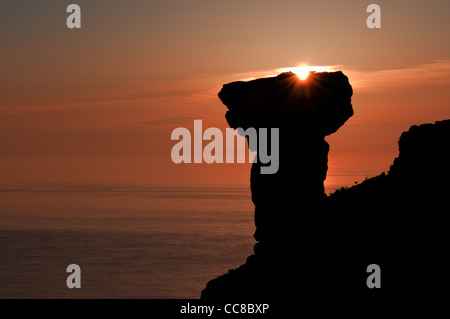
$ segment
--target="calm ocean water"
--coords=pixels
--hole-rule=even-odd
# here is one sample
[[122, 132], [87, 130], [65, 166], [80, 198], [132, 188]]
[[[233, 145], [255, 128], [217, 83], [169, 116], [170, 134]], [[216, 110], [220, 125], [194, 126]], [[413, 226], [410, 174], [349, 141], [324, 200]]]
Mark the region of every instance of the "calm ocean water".
[[[251, 253], [254, 242], [253, 208], [248, 187], [218, 188], [161, 188], [141, 186], [113, 186], [48, 185], [36, 187], [0, 188], [0, 298], [197, 298], [208, 281], [242, 264]], [[81, 268], [81, 289], [69, 289], [66, 285], [66, 267], [70, 264], [78, 264]]]

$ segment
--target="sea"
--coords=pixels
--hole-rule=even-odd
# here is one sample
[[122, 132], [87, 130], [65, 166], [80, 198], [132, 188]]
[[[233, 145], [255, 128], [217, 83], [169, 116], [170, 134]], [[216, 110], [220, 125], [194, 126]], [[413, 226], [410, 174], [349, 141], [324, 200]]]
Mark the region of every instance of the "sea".
[[[108, 185], [44, 184], [46, 185], [0, 187], [0, 298], [140, 298], [163, 299], [199, 298], [208, 281], [242, 265], [253, 251], [254, 213], [249, 186], [209, 187], [168, 187], [141, 185]], [[66, 268], [73, 264], [79, 265], [81, 288], [68, 288], [66, 281], [71, 274]]]

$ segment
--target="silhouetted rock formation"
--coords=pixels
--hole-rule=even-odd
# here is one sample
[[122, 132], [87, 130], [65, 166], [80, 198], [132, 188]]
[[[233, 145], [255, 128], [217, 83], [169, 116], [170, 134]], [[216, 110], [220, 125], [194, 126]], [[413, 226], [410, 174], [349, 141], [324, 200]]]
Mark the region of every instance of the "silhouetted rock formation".
[[[388, 305], [404, 311], [406, 305], [424, 303], [425, 297], [432, 295], [436, 302], [442, 296], [435, 294], [438, 288], [447, 284], [449, 231], [447, 221], [448, 207], [450, 144], [450, 120], [417, 126], [402, 134], [399, 143], [400, 153], [387, 174], [381, 174], [349, 189], [341, 189], [327, 198], [323, 195], [323, 181], [326, 175], [328, 146], [323, 138], [327, 134], [335, 132], [353, 112], [350, 105], [351, 88], [345, 76], [340, 73], [313, 73], [309, 89], [290, 74], [282, 74], [275, 78], [226, 84], [219, 96], [229, 108], [227, 119], [231, 127], [280, 127], [280, 171], [273, 175], [260, 175], [257, 163], [253, 164], [251, 179], [252, 200], [255, 204], [256, 239], [255, 254], [250, 256], [245, 264], [208, 283], [201, 296], [204, 301], [256, 300], [261, 301], [287, 300], [278, 311], [295, 314], [310, 306], [328, 307], [333, 314], [339, 308], [352, 309], [358, 306], [384, 307]], [[369, 289], [366, 284], [367, 266], [374, 263], [381, 267], [382, 289]], [[322, 94], [328, 94], [327, 98], [315, 98]], [[308, 98], [303, 95], [307, 92], [312, 92]], [[338, 87], [339, 94], [331, 93]], [[318, 313], [325, 309], [315, 308]]]
[[[326, 177], [329, 146], [324, 137], [337, 131], [353, 113], [351, 102], [352, 88], [343, 72], [311, 73], [307, 80], [300, 80], [292, 71], [274, 77], [254, 80], [247, 82], [235, 82], [224, 85], [218, 96], [229, 110], [226, 114], [226, 118], [231, 128], [280, 128], [279, 147], [280, 164], [278, 172], [272, 175], [260, 173], [260, 163], [254, 163], [251, 172], [251, 183], [252, 199], [255, 205], [255, 220], [256, 228], [255, 237], [258, 242], [254, 249], [257, 254], [262, 254], [264, 250], [272, 249], [279, 252], [281, 243], [293, 239], [285, 237], [297, 231], [297, 219], [308, 213], [309, 203], [313, 203], [325, 197], [323, 182]], [[292, 207], [297, 207], [301, 211], [294, 211]]]
[[[323, 183], [326, 177], [329, 146], [324, 137], [335, 132], [354, 114], [351, 103], [352, 89], [346, 76], [341, 72], [311, 73], [307, 80], [300, 80], [294, 73], [288, 72], [274, 77], [245, 82], [235, 82], [224, 85], [218, 96], [228, 108], [226, 118], [231, 128], [280, 128], [279, 149], [280, 163], [278, 172], [270, 175], [260, 173], [260, 163], [254, 163], [251, 172], [251, 184], [252, 200], [255, 206], [256, 241], [255, 254], [249, 257], [246, 264], [224, 276], [210, 282], [201, 297], [209, 299], [234, 298], [272, 298], [286, 291], [286, 285], [303, 280], [303, 276], [293, 277], [301, 263], [303, 269], [307, 271], [312, 267], [318, 270], [313, 259], [315, 255], [322, 253], [312, 251], [308, 236], [315, 229], [320, 233], [319, 225], [312, 220], [318, 215], [317, 209], [320, 202], [326, 198]], [[310, 260], [299, 258], [299, 254], [307, 256]]]
[[450, 144], [450, 120], [445, 121], [439, 121], [434, 124], [425, 124], [418, 126], [412, 126], [409, 130], [401, 135], [399, 142], [399, 147], [400, 155], [395, 160], [389, 171], [389, 175], [407, 185], [403, 185], [403, 189], [408, 189], [408, 192], [414, 192], [411, 186], [417, 189], [421, 193], [431, 190], [435, 194], [443, 195], [448, 192], [448, 188], [435, 189], [435, 186], [443, 182], [447, 183], [450, 171], [449, 165], [450, 161], [449, 152]]
[[[353, 92], [347, 77], [341, 72], [311, 72], [307, 80], [300, 80], [293, 72], [286, 72], [274, 77], [264, 78], [245, 82], [241, 81], [225, 84], [218, 95], [221, 100], [229, 109], [226, 113], [226, 118], [231, 128], [243, 127], [266, 128], [276, 127], [288, 129], [312, 135], [323, 136], [329, 135], [337, 131], [353, 114], [351, 99]], [[301, 136], [297, 132], [296, 137]]]

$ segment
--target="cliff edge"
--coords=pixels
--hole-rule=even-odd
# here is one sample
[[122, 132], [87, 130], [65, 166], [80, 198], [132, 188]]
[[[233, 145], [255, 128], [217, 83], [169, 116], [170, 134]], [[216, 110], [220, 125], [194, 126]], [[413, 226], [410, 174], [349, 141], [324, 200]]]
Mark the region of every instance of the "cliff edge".
[[[412, 127], [401, 135], [399, 142], [399, 154], [389, 171], [353, 187], [339, 190], [327, 197], [323, 191], [323, 182], [326, 177], [328, 145], [324, 140], [325, 135], [334, 133], [353, 113], [350, 99], [353, 91], [344, 74], [314, 73], [307, 83], [300, 83], [290, 74], [282, 74], [277, 77], [225, 85], [219, 96], [228, 108], [227, 119], [231, 127], [280, 127], [280, 171], [273, 175], [261, 175], [256, 169], [260, 164], [254, 162], [251, 173], [252, 199], [255, 205], [255, 251], [242, 266], [210, 281], [202, 292], [201, 298], [206, 301], [253, 300], [301, 300], [304, 307], [310, 303], [323, 302], [350, 306], [355, 302], [374, 302], [374, 297], [383, 298], [383, 302], [393, 302], [395, 296], [408, 296], [411, 302], [426, 294], [435, 293], [446, 281], [448, 241], [448, 187], [450, 151], [450, 120]], [[382, 271], [382, 289], [368, 289], [368, 265], [377, 264]]]

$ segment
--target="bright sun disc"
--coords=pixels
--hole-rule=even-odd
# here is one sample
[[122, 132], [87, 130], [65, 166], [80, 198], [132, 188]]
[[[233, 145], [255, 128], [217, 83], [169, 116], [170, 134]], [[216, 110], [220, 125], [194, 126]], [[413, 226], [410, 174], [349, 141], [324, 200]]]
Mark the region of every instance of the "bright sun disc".
[[309, 75], [310, 72], [311, 71], [306, 68], [298, 68], [298, 70], [292, 71], [302, 80], [306, 80]]
[[332, 67], [324, 66], [311, 66], [303, 65], [301, 66], [281, 69], [280, 71], [284, 72], [288, 72], [290, 71], [296, 74], [298, 78], [302, 80], [306, 80], [310, 74], [310, 72], [327, 72], [332, 71]]

